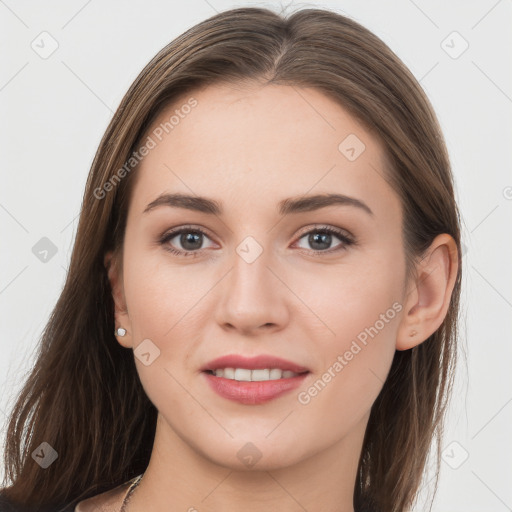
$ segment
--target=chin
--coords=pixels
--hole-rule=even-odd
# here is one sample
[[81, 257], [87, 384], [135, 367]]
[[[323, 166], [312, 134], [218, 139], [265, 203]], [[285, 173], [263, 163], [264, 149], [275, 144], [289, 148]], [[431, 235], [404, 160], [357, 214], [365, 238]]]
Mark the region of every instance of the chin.
[[299, 440], [290, 439], [287, 445], [280, 443], [279, 449], [263, 435], [260, 440], [253, 437], [254, 441], [250, 441], [250, 436], [245, 436], [231, 440], [227, 444], [217, 445], [217, 450], [212, 454], [211, 446], [205, 447], [205, 450], [201, 450], [202, 456], [214, 464], [227, 468], [234, 471], [269, 471], [282, 469], [293, 465], [308, 457], [306, 453], [302, 451], [297, 451], [296, 446], [301, 444]]

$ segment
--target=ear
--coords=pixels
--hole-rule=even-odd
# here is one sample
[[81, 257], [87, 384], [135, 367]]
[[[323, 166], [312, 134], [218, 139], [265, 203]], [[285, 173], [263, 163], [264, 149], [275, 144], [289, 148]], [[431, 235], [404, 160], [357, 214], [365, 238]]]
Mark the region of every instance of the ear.
[[458, 255], [457, 246], [453, 238], [447, 234], [441, 234], [436, 237], [423, 257], [416, 267], [417, 277], [410, 285], [404, 301], [404, 313], [399, 326], [396, 344], [396, 350], [406, 350], [418, 345], [424, 341], [440, 327], [447, 313], [458, 270]]
[[112, 250], [106, 253], [104, 260], [104, 264], [107, 270], [115, 308], [115, 329], [122, 327], [127, 331], [125, 336], [119, 336], [116, 331], [115, 335], [118, 341], [123, 347], [128, 348], [132, 347], [132, 331], [126, 304], [124, 293], [124, 288], [123, 284], [122, 273], [119, 269], [119, 265], [117, 255], [115, 258]]

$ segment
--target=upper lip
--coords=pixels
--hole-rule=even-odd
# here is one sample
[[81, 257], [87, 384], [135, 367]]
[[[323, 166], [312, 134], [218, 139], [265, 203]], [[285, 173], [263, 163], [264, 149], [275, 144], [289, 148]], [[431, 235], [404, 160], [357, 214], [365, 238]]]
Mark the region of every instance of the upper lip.
[[309, 371], [308, 368], [299, 365], [293, 362], [284, 359], [269, 355], [261, 355], [253, 357], [246, 357], [234, 354], [230, 354], [215, 359], [202, 366], [201, 371], [213, 370], [227, 368], [260, 369], [268, 369], [277, 368], [294, 372], [295, 373], [301, 373]]

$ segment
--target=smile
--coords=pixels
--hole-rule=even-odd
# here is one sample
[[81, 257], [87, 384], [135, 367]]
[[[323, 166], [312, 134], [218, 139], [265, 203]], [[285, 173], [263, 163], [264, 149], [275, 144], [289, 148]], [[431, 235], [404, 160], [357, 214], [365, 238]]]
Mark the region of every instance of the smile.
[[238, 381], [246, 381], [259, 382], [263, 381], [276, 380], [296, 377], [300, 374], [292, 371], [279, 369], [280, 368], [259, 369], [229, 368], [222, 369], [218, 369], [211, 371], [215, 376]]

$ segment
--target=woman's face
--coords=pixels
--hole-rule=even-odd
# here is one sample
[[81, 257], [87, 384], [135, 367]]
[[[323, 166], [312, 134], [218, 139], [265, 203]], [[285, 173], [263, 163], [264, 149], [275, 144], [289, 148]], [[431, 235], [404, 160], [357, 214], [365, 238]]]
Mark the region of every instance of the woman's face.
[[[285, 467], [353, 439], [362, 440], [371, 407], [383, 385], [392, 362], [400, 320], [403, 314], [405, 266], [400, 199], [385, 180], [383, 147], [348, 112], [317, 90], [274, 85], [262, 87], [211, 86], [185, 96], [159, 116], [143, 141], [150, 150], [141, 161], [127, 219], [121, 290], [127, 313], [117, 315], [117, 323], [129, 331], [119, 342], [135, 349], [135, 363], [145, 391], [158, 410], [168, 440], [178, 439], [204, 458], [223, 466], [241, 468], [256, 461], [259, 468]], [[309, 371], [296, 377], [263, 370], [273, 368], [272, 361], [254, 362], [259, 372], [225, 370], [223, 378], [204, 371], [212, 360], [229, 355], [251, 358], [262, 355], [285, 360]], [[226, 361], [216, 366], [252, 370], [242, 361]], [[339, 194], [339, 202], [310, 199], [331, 194]], [[179, 194], [191, 198], [165, 202], [165, 194]], [[246, 378], [275, 380], [257, 383], [242, 380]], [[199, 197], [214, 201], [219, 210], [214, 209]]]

